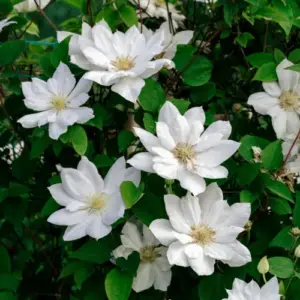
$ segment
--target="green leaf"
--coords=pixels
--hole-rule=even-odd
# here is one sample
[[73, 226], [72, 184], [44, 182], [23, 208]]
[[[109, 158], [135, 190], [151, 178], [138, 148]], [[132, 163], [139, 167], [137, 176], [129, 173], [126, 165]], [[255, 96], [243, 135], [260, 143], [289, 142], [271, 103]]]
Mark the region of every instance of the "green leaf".
[[289, 60], [295, 64], [299, 63], [300, 61], [300, 49], [296, 49], [294, 50], [289, 54], [288, 59]]
[[277, 181], [271, 181], [271, 180], [264, 183], [266, 184], [266, 188], [274, 194], [287, 200], [291, 202], [294, 202], [292, 195], [289, 189], [284, 183]]
[[293, 261], [286, 257], [273, 257], [268, 259], [270, 267], [270, 269], [269, 271], [271, 274], [283, 279], [292, 277], [294, 273], [294, 268]]
[[105, 7], [97, 14], [96, 18], [96, 22], [98, 22], [102, 20], [103, 19], [106, 21], [111, 29], [115, 29], [123, 22], [121, 18], [120, 19], [120, 14], [115, 8], [110, 6], [111, 7]]
[[84, 155], [87, 149], [88, 143], [88, 139], [85, 131], [83, 127], [79, 125], [75, 125], [71, 127], [70, 136], [74, 150], [80, 155]]
[[168, 99], [168, 101], [169, 101], [176, 106], [179, 111], [182, 115], [187, 111], [190, 105], [190, 102], [186, 100], [182, 99]]
[[0, 65], [2, 65], [13, 64], [15, 61], [22, 53], [25, 49], [26, 46], [25, 41], [21, 40], [12, 40], [14, 41], [9, 41], [1, 44], [0, 47]]
[[59, 209], [60, 205], [55, 201], [51, 198], [49, 198], [43, 207], [40, 213], [40, 217], [42, 217], [42, 218], [50, 216], [53, 213]]
[[201, 105], [208, 102], [209, 101], [216, 95], [216, 86], [214, 83], [210, 82], [200, 87], [196, 87], [191, 89], [191, 95], [190, 95], [192, 102], [198, 105]]
[[298, 190], [296, 193], [296, 202], [295, 207], [293, 211], [293, 222], [294, 226], [299, 227], [300, 227], [300, 193]]
[[274, 212], [275, 213], [279, 215], [284, 215], [291, 214], [292, 212], [292, 210], [289, 204], [286, 199], [271, 197], [269, 199], [271, 207]]
[[270, 247], [277, 247], [289, 249], [293, 249], [295, 241], [290, 231], [291, 229], [291, 227], [286, 227], [282, 229], [281, 230], [274, 238], [271, 242], [269, 246]]
[[7, 250], [4, 246], [0, 245], [0, 273], [11, 273], [11, 261], [10, 256]]
[[296, 64], [292, 66], [291, 66], [285, 69], [295, 71], [297, 72], [300, 72], [300, 64]]
[[286, 57], [284, 53], [279, 49], [275, 48], [277, 49], [274, 49], [274, 57], [277, 64], [280, 64]]
[[88, 265], [90, 265], [85, 262], [79, 261], [74, 261], [70, 262], [66, 265], [64, 267], [60, 274], [59, 279], [61, 279], [69, 276], [74, 274], [76, 271], [77, 270], [83, 268]]
[[8, 194], [8, 190], [5, 188], [1, 188], [0, 186], [0, 203], [7, 198]]
[[138, 22], [138, 18], [135, 9], [131, 6], [127, 5], [124, 5], [119, 8], [119, 13], [121, 18], [128, 27], [130, 27], [137, 24]]
[[145, 80], [145, 85], [142, 90], [139, 96], [140, 103], [142, 108], [147, 111], [152, 112], [158, 112], [160, 108], [165, 102], [165, 95], [164, 91], [158, 82], [150, 78], [149, 78]]
[[11, 292], [0, 292], [0, 300], [15, 300], [17, 299], [15, 295]]
[[135, 138], [134, 134], [131, 131], [123, 130], [118, 134], [118, 142], [119, 152], [121, 153], [126, 151], [127, 149], [132, 143], [135, 139]]
[[254, 40], [254, 36], [251, 34], [247, 32], [245, 32], [235, 38], [235, 42], [241, 46], [241, 47], [246, 48], [248, 44], [248, 43], [250, 40]]
[[272, 63], [263, 64], [257, 71], [253, 79], [253, 80], [262, 81], [275, 81], [277, 80], [277, 76], [276, 69], [277, 65], [275, 63], [271, 62]]
[[245, 203], [253, 203], [256, 199], [256, 197], [248, 190], [242, 190], [240, 194], [240, 202]]
[[210, 80], [213, 67], [213, 65], [210, 60], [209, 60], [204, 56], [197, 56], [193, 61], [191, 65], [183, 72], [182, 76], [184, 83], [190, 86], [201, 86], [205, 84]]
[[52, 65], [51, 61], [51, 57], [50, 54], [53, 54], [51, 53], [46, 53], [46, 54], [40, 57], [40, 65], [45, 75], [49, 77], [53, 77], [52, 76], [55, 71], [55, 67]]
[[134, 251], [129, 255], [127, 259], [123, 258], [124, 257], [117, 258], [116, 263], [123, 271], [129, 272], [132, 276], [136, 276], [136, 274], [138, 267], [140, 263], [140, 256], [138, 252]]
[[262, 152], [262, 163], [264, 167], [265, 168], [271, 171], [277, 170], [281, 167], [283, 162], [283, 158], [281, 142], [282, 141], [278, 140], [274, 142], [273, 142], [266, 147]]
[[131, 292], [131, 289], [133, 281], [133, 276], [126, 272], [124, 272], [118, 269], [112, 269], [107, 275], [105, 281], [105, 288], [107, 296], [109, 300], [128, 300], [129, 297]]
[[30, 156], [31, 159], [40, 158], [43, 153], [52, 142], [48, 135], [43, 135], [41, 138], [37, 139], [32, 142], [32, 146]]
[[137, 202], [140, 197], [142, 192], [140, 188], [136, 187], [134, 183], [130, 181], [126, 181], [121, 184], [120, 189], [123, 200], [125, 204], [126, 208], [130, 208]]
[[112, 239], [112, 236], [107, 236], [97, 241], [93, 240], [90, 240], [77, 250], [70, 255], [71, 258], [78, 259], [82, 261], [84, 261], [96, 263], [101, 264], [109, 260], [110, 259], [112, 250], [113, 250], [119, 245], [115, 245]]
[[261, 165], [258, 163], [254, 163], [250, 164], [244, 164], [238, 168], [237, 175], [237, 183], [241, 185], [246, 185], [252, 182], [256, 177], [259, 173]]
[[0, 14], [1, 20], [11, 12], [13, 8], [13, 6], [10, 0], [1, 0], [0, 3]]
[[156, 123], [152, 115], [151, 114], [146, 112], [147, 113], [144, 113], [143, 121], [145, 129], [150, 132], [153, 133], [155, 133], [156, 129]]
[[253, 66], [258, 68], [265, 64], [273, 62], [274, 64], [274, 59], [272, 54], [271, 53], [267, 53], [261, 52], [263, 53], [255, 53], [250, 55], [246, 57], [247, 61]]
[[108, 167], [112, 166], [112, 165], [114, 162], [114, 160], [108, 156], [103, 154], [98, 154], [100, 155], [95, 155], [97, 156], [93, 159], [93, 163], [96, 165], [97, 168]]
[[10, 274], [0, 274], [0, 290], [3, 289], [11, 291], [16, 291], [17, 288], [19, 284], [19, 282], [16, 278], [16, 277]]
[[60, 63], [61, 62], [66, 63], [69, 61], [69, 57], [68, 53], [69, 49], [69, 42], [71, 38], [72, 37], [68, 37], [65, 39], [57, 45], [52, 53], [51, 57], [51, 61], [52, 65], [56, 68]]
[[269, 143], [270, 142], [262, 138], [254, 136], [246, 135], [241, 140], [241, 145], [238, 150], [240, 155], [246, 160], [250, 162], [254, 159], [252, 147], [254, 146], [264, 149]]
[[9, 187], [8, 193], [10, 197], [17, 197], [28, 193], [30, 190], [27, 186], [20, 184], [16, 182], [10, 182]]

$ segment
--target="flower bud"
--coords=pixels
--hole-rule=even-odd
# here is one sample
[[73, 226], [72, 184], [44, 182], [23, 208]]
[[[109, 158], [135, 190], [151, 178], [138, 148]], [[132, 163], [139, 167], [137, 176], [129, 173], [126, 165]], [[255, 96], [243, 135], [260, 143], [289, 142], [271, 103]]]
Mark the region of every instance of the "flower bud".
[[295, 237], [299, 237], [300, 235], [300, 229], [297, 227], [295, 227], [291, 229], [291, 234]]
[[299, 244], [295, 250], [295, 256], [296, 258], [300, 258], [300, 246]]
[[268, 256], [264, 256], [260, 261], [257, 267], [258, 270], [260, 274], [265, 274], [269, 272], [269, 263], [267, 257]]
[[237, 103], [233, 104], [233, 111], [236, 112], [236, 113], [241, 111], [243, 107], [240, 103]]

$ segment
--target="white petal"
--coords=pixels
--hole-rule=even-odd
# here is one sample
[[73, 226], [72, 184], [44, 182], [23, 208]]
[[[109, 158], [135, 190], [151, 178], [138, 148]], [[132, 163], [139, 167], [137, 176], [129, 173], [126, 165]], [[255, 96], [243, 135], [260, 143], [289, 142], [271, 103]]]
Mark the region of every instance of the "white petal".
[[169, 220], [160, 219], [156, 219], [150, 224], [149, 228], [157, 239], [159, 240], [162, 245], [168, 246], [173, 242], [176, 240], [173, 233], [173, 228]]
[[219, 144], [219, 142], [223, 139], [223, 135], [221, 133], [207, 134], [204, 132], [200, 138], [198, 142], [194, 147], [194, 151], [197, 152], [202, 152], [206, 151], [211, 148]]
[[120, 95], [127, 100], [134, 103], [137, 101], [141, 91], [145, 84], [144, 80], [138, 77], [132, 78], [128, 77], [120, 80], [119, 82], [114, 84], [111, 89], [114, 92]]
[[138, 293], [139, 292], [143, 291], [150, 288], [154, 283], [154, 278], [155, 274], [153, 269], [152, 268], [152, 264], [150, 263], [140, 263], [139, 267], [138, 268], [136, 277], [134, 279], [132, 287], [133, 290]]
[[197, 258], [188, 258], [188, 262], [191, 268], [200, 276], [213, 274], [214, 270], [215, 259], [209, 257], [204, 255], [203, 250], [201, 247], [198, 247], [199, 251], [199, 254]]
[[204, 192], [205, 188], [206, 188], [206, 184], [203, 178], [187, 170], [183, 170], [180, 172], [178, 172], [178, 179], [180, 182], [181, 187], [191, 192], [192, 194], [197, 195], [200, 193]]
[[112, 229], [111, 226], [108, 226], [102, 223], [101, 218], [97, 217], [90, 223], [89, 224], [86, 229], [86, 234], [93, 238], [94, 238], [97, 240], [106, 236], [110, 233]]
[[155, 246], [159, 245], [159, 242], [148, 227], [147, 226], [143, 224], [143, 230], [142, 228], [143, 234], [143, 244], [149, 246]]
[[77, 108], [84, 104], [85, 103], [86, 103], [89, 98], [89, 95], [84, 93], [83, 93], [81, 94], [80, 94], [72, 98], [68, 104], [68, 107], [73, 108]]
[[50, 192], [52, 197], [56, 202], [62, 206], [66, 206], [75, 199], [73, 198], [69, 195], [66, 192], [63, 188], [61, 183], [57, 184], [55, 184], [47, 188]]
[[202, 107], [195, 107], [190, 109], [185, 112], [184, 116], [187, 120], [190, 126], [191, 126], [196, 122], [201, 122], [203, 126], [205, 122], [205, 115], [204, 111]]
[[280, 300], [281, 296], [279, 294], [279, 285], [278, 280], [275, 276], [267, 282], [261, 289], [261, 299], [270, 300]]
[[87, 219], [89, 215], [87, 210], [81, 210], [73, 212], [71, 212], [66, 209], [61, 209], [57, 211], [50, 215], [47, 221], [50, 223], [57, 225], [74, 225], [82, 222]]
[[156, 126], [157, 135], [159, 139], [162, 146], [169, 150], [173, 150], [176, 146], [176, 144], [170, 132], [169, 128], [167, 124], [162, 122], [158, 122], [157, 121]]
[[90, 90], [92, 86], [93, 82], [89, 80], [82, 78], [81, 78], [75, 87], [72, 91], [68, 96], [68, 99], [72, 99], [82, 94], [87, 94]]
[[232, 128], [230, 122], [226, 121], [220, 121], [220, 120], [211, 124], [204, 132], [201, 137], [201, 138], [206, 139], [206, 138], [208, 139], [212, 136], [221, 134], [222, 135], [222, 139], [228, 139], [231, 134]]
[[176, 265], [184, 267], [188, 267], [189, 265], [187, 257], [185, 253], [185, 251], [186, 245], [183, 245], [179, 242], [173, 242], [169, 247], [167, 252], [167, 256], [168, 260], [171, 265]]
[[214, 179], [227, 178], [228, 174], [228, 170], [224, 167], [222, 166], [218, 166], [216, 167], [210, 167], [212, 168], [206, 167], [199, 167], [196, 169], [196, 173], [200, 176], [204, 178]]
[[163, 291], [167, 291], [169, 284], [170, 286], [172, 274], [171, 270], [166, 271], [162, 271], [159, 267], [159, 265], [155, 262], [152, 267], [154, 272], [154, 289]]
[[158, 119], [160, 123], [161, 122], [165, 123], [170, 127], [168, 128], [172, 127], [174, 120], [176, 120], [178, 116], [181, 116], [180, 113], [176, 107], [176, 106], [171, 103], [172, 102], [167, 101], [162, 107], [160, 110]]
[[128, 257], [131, 253], [132, 255], [133, 250], [125, 247], [122, 245], [118, 247], [114, 250], [113, 249], [112, 255], [113, 253], [114, 258], [117, 258], [115, 259], [122, 257], [126, 259], [128, 259]]
[[68, 125], [57, 122], [54, 122], [49, 124], [49, 135], [51, 139], [57, 140], [63, 133], [67, 132]]
[[266, 92], [266, 93], [275, 98], [279, 98], [282, 92], [277, 82], [273, 81], [275, 82], [263, 82], [263, 87]]
[[190, 133], [190, 128], [189, 124], [186, 119], [186, 118], [180, 115], [181, 116], [177, 116], [177, 119], [173, 120], [173, 122], [171, 126], [169, 126], [172, 135], [176, 143], [187, 143]]
[[199, 257], [200, 254], [201, 256], [203, 251], [202, 246], [201, 246], [196, 243], [189, 243], [185, 248], [185, 254], [187, 255], [188, 259], [193, 258], [191, 259], [195, 259]]
[[287, 124], [286, 131], [289, 132], [295, 132], [296, 130], [296, 135], [298, 132], [298, 128], [300, 128], [300, 123], [299, 114], [297, 112], [293, 111], [289, 112], [287, 112]]
[[87, 227], [91, 221], [89, 218], [88, 220], [87, 220], [83, 222], [72, 226], [68, 226], [64, 234], [63, 239], [65, 241], [71, 241], [79, 239], [87, 235], [86, 233]]
[[121, 74], [117, 72], [99, 71], [88, 71], [83, 77], [83, 78], [96, 82], [101, 85], [105, 86], [109, 86], [112, 85], [120, 80]]
[[176, 159], [172, 158], [165, 158], [161, 159], [167, 161], [165, 162], [157, 162], [156, 158], [160, 158], [157, 156], [153, 158], [153, 163], [154, 161], [153, 167], [154, 171], [160, 176], [166, 179], [177, 179], [178, 169], [179, 169], [179, 165]]
[[252, 260], [250, 251], [242, 244], [238, 241], [233, 242], [235, 243], [227, 244], [230, 245], [232, 253], [232, 258], [229, 260], [221, 260], [225, 263], [232, 267], [237, 267], [242, 266], [248, 263]]
[[282, 91], [293, 91], [296, 86], [299, 82], [299, 73], [295, 71], [285, 69], [295, 64], [285, 59], [278, 65], [276, 70], [279, 82], [280, 87]]
[[193, 146], [199, 143], [200, 139], [200, 136], [204, 129], [204, 128], [201, 122], [199, 121], [197, 121], [190, 125], [190, 131], [187, 143], [190, 145], [194, 145]]
[[158, 138], [149, 132], [143, 129], [136, 127], [134, 127], [135, 134], [138, 136], [142, 144], [143, 144], [147, 151], [152, 152], [152, 148], [161, 146]]
[[84, 201], [86, 198], [96, 193], [93, 185], [92, 184], [82, 173], [75, 169], [67, 168], [63, 168], [61, 172], [62, 185], [64, 190], [71, 196], [78, 200]]
[[100, 176], [96, 167], [93, 163], [88, 160], [88, 158], [83, 156], [80, 161], [77, 167], [78, 171], [82, 172], [85, 177], [89, 180], [94, 187], [95, 191], [99, 193], [103, 191], [104, 186], [104, 182], [101, 176]]
[[95, 48], [91, 47], [87, 47], [83, 46], [84, 47], [81, 47], [82, 52], [88, 60], [90, 62], [94, 65], [95, 65], [95, 68], [100, 68], [107, 69], [109, 64], [109, 60], [108, 59], [105, 55]]
[[104, 181], [105, 191], [109, 191], [109, 193], [114, 193], [119, 191], [119, 188], [121, 184], [124, 180], [124, 176], [126, 167], [126, 162], [124, 157], [120, 157], [112, 166], [105, 177]]
[[244, 228], [232, 226], [228, 226], [230, 227], [226, 227], [218, 228], [217, 232], [216, 230], [215, 242], [218, 243], [230, 243], [235, 241], [240, 233], [244, 231]]
[[127, 162], [135, 168], [146, 172], [152, 173], [156, 172], [153, 169], [153, 163], [152, 158], [153, 160], [153, 155], [147, 152], [143, 152], [135, 155], [130, 159]]
[[197, 164], [200, 166], [210, 167], [214, 167], [218, 166], [229, 158], [236, 152], [240, 145], [240, 143], [234, 141], [228, 140], [223, 140], [225, 141], [221, 141], [218, 145], [211, 148], [204, 152], [197, 154]]
[[229, 209], [230, 209], [230, 215], [231, 215], [230, 219], [227, 219], [226, 224], [227, 225], [231, 226], [235, 226], [243, 228], [246, 223], [249, 219], [251, 214], [251, 204], [249, 203], [236, 203], [232, 205], [231, 205]]
[[164, 196], [165, 208], [170, 220], [170, 222], [173, 228], [180, 233], [189, 234], [190, 230], [190, 227], [181, 210], [181, 206], [180, 202], [185, 200], [183, 199], [181, 200], [180, 198], [175, 195], [166, 195]]
[[264, 92], [257, 92], [259, 93], [255, 93], [250, 96], [247, 103], [253, 106], [256, 112], [260, 113], [260, 114], [264, 115], [268, 114], [270, 109], [271, 109], [275, 106], [278, 105], [279, 101], [277, 98], [272, 97], [266, 93]]
[[129, 181], [133, 182], [136, 186], [137, 187], [139, 186], [141, 179], [141, 174], [140, 170], [137, 169], [133, 167], [129, 168], [128, 167], [125, 171], [124, 178], [125, 181]]
[[204, 248], [204, 254], [209, 256], [217, 260], [229, 260], [232, 258], [233, 254], [232, 249], [228, 244], [224, 243], [213, 243], [209, 245], [206, 245]]
[[287, 113], [278, 106], [279, 107], [277, 107], [271, 111], [272, 117], [272, 122], [273, 128], [276, 134], [277, 138], [283, 138], [285, 135], [287, 131]]
[[130, 222], [126, 222], [122, 230], [121, 240], [123, 245], [128, 248], [134, 249], [134, 250], [139, 252], [140, 249], [143, 248], [143, 243], [141, 234], [136, 225]]
[[54, 114], [52, 110], [48, 110], [43, 112], [32, 114], [27, 115], [21, 118], [16, 122], [20, 123], [25, 128], [30, 128], [39, 127], [44, 125], [48, 123], [50, 118], [52, 118]]
[[156, 59], [156, 60], [148, 62], [146, 70], [140, 75], [141, 77], [146, 79], [147, 78], [152, 76], [159, 72], [163, 67], [170, 69], [175, 67], [175, 65], [171, 60], [167, 59]]
[[109, 199], [107, 202], [103, 212], [102, 213], [102, 219], [103, 223], [107, 225], [111, 225], [124, 216], [125, 210], [125, 206], [121, 195], [119, 191], [109, 195]]
[[201, 210], [198, 197], [192, 196], [189, 192], [183, 199], [180, 203], [181, 209], [185, 219], [187, 223], [191, 226], [195, 225], [200, 224], [201, 220]]

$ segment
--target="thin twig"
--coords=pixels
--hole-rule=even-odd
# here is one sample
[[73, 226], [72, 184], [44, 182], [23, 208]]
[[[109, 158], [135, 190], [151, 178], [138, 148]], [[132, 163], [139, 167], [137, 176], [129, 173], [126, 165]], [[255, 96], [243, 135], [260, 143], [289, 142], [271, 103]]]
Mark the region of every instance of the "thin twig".
[[143, 33], [143, 25], [142, 14], [142, 10], [140, 2], [140, 0], [138, 0], [138, 4], [139, 14], [140, 21], [139, 19], [140, 23], [141, 33]]
[[172, 15], [170, 12], [169, 7], [168, 0], [165, 0], [168, 17], [168, 20], [170, 32], [171, 32], [174, 36], [175, 32], [173, 24]]
[[283, 163], [281, 169], [284, 167], [288, 160], [289, 156], [290, 156], [293, 149], [296, 143], [300, 136], [300, 131], [299, 129], [298, 133], [295, 138], [289, 150]]
[[44, 11], [39, 5], [37, 1], [38, 0], [34, 0], [35, 4], [36, 4], [37, 8], [39, 11], [45, 18], [51, 27], [56, 31], [58, 31], [58, 28], [57, 27], [47, 15]]
[[92, 9], [91, 0], [87, 0], [87, 10], [90, 17], [90, 22], [93, 27], [93, 18]]

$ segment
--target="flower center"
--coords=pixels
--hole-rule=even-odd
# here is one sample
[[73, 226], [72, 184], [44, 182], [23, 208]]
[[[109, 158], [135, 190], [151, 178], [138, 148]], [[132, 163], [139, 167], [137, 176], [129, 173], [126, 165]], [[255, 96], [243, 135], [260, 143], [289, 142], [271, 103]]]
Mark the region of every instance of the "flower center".
[[154, 0], [154, 5], [157, 7], [162, 7], [166, 6], [165, 1], [166, 0]]
[[143, 262], [153, 262], [156, 258], [160, 257], [160, 254], [156, 251], [155, 246], [150, 246], [148, 247], [142, 248], [140, 251], [140, 261]]
[[126, 71], [131, 69], [135, 66], [135, 62], [133, 58], [130, 56], [121, 56], [116, 58], [116, 60], [112, 61], [111, 60], [111, 65], [115, 67], [117, 69], [121, 71]]
[[280, 105], [284, 110], [289, 111], [296, 109], [300, 107], [300, 94], [299, 96], [296, 92], [286, 91], [288, 92], [283, 92], [280, 97]]
[[102, 211], [101, 210], [104, 206], [107, 200], [109, 200], [109, 195], [105, 193], [97, 193], [89, 197], [89, 205], [90, 211], [98, 212]]
[[55, 96], [53, 97], [51, 102], [54, 108], [59, 111], [66, 108], [65, 99], [64, 97], [60, 96]]
[[201, 225], [192, 226], [191, 228], [191, 232], [190, 234], [192, 238], [193, 238], [195, 243], [202, 245], [202, 246], [211, 244], [214, 240], [215, 239], [216, 231], [212, 229], [212, 228], [205, 224], [201, 224]]
[[179, 143], [172, 152], [175, 157], [181, 162], [185, 164], [186, 164], [195, 157], [195, 153], [193, 149], [193, 146], [187, 144], [181, 143]]

